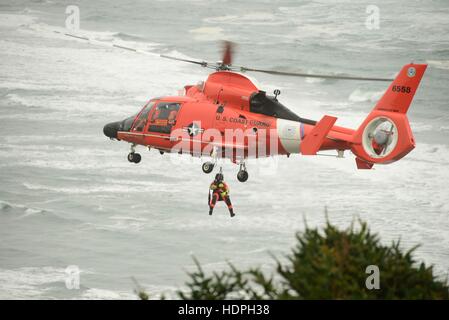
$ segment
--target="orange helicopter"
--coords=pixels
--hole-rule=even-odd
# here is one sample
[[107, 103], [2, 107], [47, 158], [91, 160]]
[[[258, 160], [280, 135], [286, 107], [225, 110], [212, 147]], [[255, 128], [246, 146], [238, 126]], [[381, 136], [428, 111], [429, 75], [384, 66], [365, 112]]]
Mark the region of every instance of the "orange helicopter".
[[[183, 95], [152, 98], [137, 115], [124, 120], [106, 124], [103, 131], [108, 138], [129, 142], [132, 146], [127, 160], [138, 164], [141, 160], [141, 155], [134, 150], [137, 145], [158, 149], [160, 153], [173, 152], [200, 157], [211, 157], [212, 161], [203, 162], [202, 169], [206, 174], [212, 172], [219, 158], [227, 158], [240, 166], [237, 177], [240, 182], [245, 182], [248, 178], [245, 162], [247, 158], [255, 158], [294, 154], [315, 155], [322, 150], [337, 150], [337, 157], [342, 157], [345, 150], [351, 150], [355, 157], [357, 169], [371, 169], [374, 164], [387, 164], [401, 159], [415, 147], [415, 142], [406, 114], [426, 69], [426, 64], [408, 64], [403, 67], [395, 79], [375, 78], [286, 72], [241, 67], [232, 65], [233, 44], [226, 42], [222, 61], [214, 63], [184, 59], [162, 55], [162, 57], [195, 64], [214, 70], [205, 81], [195, 85], [185, 85]], [[325, 115], [318, 121], [301, 118], [278, 101], [279, 90], [274, 90], [274, 96], [270, 96], [260, 89], [242, 72], [261, 72], [270, 74], [314, 78], [354, 80], [385, 81], [392, 82], [380, 100], [358, 128], [352, 129], [335, 125], [336, 117]]]

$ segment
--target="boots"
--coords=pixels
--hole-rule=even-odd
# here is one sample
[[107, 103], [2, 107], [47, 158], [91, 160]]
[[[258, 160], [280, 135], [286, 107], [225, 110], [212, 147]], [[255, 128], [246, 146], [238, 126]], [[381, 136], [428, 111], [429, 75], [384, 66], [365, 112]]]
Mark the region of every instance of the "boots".
[[[235, 216], [235, 212], [234, 214], [233, 209], [228, 210], [230, 211], [230, 216], [231, 218]], [[209, 213], [209, 215], [212, 215], [213, 212], [213, 208], [210, 208]]]

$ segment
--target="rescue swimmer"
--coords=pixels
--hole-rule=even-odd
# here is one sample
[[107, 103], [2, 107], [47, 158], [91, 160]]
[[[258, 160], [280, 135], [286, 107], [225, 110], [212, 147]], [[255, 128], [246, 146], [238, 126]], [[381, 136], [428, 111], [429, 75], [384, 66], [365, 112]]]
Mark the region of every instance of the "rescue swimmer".
[[231, 218], [235, 216], [229, 194], [229, 189], [228, 185], [224, 181], [224, 177], [221, 172], [216, 174], [215, 179], [210, 185], [208, 202], [209, 204], [209, 215], [212, 215], [215, 206], [217, 201], [224, 201], [228, 208]]

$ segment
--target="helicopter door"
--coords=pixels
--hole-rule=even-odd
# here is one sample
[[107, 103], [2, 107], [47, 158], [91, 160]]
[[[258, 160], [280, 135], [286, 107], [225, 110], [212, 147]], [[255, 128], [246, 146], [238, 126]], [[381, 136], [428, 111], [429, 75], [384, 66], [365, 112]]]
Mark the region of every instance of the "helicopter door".
[[172, 102], [161, 102], [157, 104], [157, 105], [152, 114], [150, 118], [150, 123], [148, 128], [148, 132], [166, 134], [170, 134], [173, 127], [175, 126], [177, 117], [181, 106], [180, 103]]

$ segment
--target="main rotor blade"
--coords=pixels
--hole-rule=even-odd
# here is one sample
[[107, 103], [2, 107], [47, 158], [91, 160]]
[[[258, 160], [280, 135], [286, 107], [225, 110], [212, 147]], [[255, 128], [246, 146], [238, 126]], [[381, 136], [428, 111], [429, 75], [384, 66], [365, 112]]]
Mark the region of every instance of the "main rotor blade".
[[[55, 33], [62, 34], [66, 36], [82, 40], [89, 42], [110, 46], [121, 49], [134, 52], [147, 54], [151, 54], [151, 53], [139, 49], [126, 46], [114, 43], [110, 43], [93, 39], [88, 38], [88, 37], [76, 35], [75, 34], [65, 33], [58, 31], [54, 30]], [[204, 67], [215, 67], [214, 65], [209, 63], [205, 61], [198, 61], [179, 58], [161, 54], [160, 57], [166, 58], [168, 59], [181, 61], [200, 65]]]
[[73, 38], [83, 40], [91, 44], [100, 45], [117, 48], [123, 50], [130, 51], [142, 54], [151, 55], [157, 55], [153, 53], [145, 50], [144, 49], [134, 48], [112, 42], [110, 42], [89, 38], [85, 36], [62, 32], [57, 30], [53, 30], [53, 32], [59, 34]]
[[227, 65], [229, 65], [228, 66], [232, 64], [232, 60], [234, 44], [232, 42], [228, 41], [224, 41], [223, 44], [223, 53], [222, 64]]
[[251, 72], [258, 72], [276, 75], [292, 76], [301, 77], [316, 78], [329, 79], [348, 80], [352, 80], [375, 81], [386, 81], [390, 82], [395, 79], [383, 78], [368, 77], [346, 76], [318, 74], [299, 73], [293, 72], [287, 72], [271, 70], [258, 69], [245, 67], [239, 67], [242, 72], [250, 71]]
[[[224, 45], [224, 49], [223, 62], [219, 63], [211, 63], [204, 61], [198, 61], [174, 57], [163, 54], [159, 57], [200, 65], [200, 66], [219, 70], [223, 70], [243, 72], [258, 72], [276, 75], [293, 76], [298, 77], [319, 78], [326, 79], [349, 80], [376, 81], [386, 81], [390, 82], [395, 79], [384, 78], [368, 77], [346, 76], [319, 74], [313, 74], [281, 71], [260, 69], [236, 66], [231, 66], [234, 43], [225, 40]], [[113, 43], [110, 43], [89, 38], [81, 35], [77, 35], [54, 30], [54, 32], [59, 34], [93, 43], [97, 43], [125, 50], [150, 55], [154, 55], [151, 52], [144, 50]]]
[[204, 67], [208, 66], [208, 62], [204, 61], [199, 61], [184, 59], [170, 56], [162, 54], [160, 56], [164, 58], [170, 59], [173, 60], [181, 61], [191, 63], [200, 65]]

